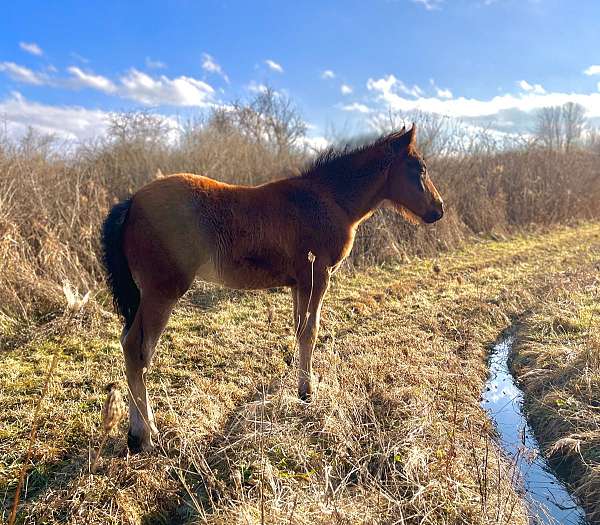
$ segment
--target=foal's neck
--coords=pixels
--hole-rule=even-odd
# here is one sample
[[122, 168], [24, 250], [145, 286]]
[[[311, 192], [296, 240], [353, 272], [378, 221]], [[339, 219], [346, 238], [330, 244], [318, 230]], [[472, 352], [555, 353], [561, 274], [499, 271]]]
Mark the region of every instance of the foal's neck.
[[320, 186], [324, 188], [347, 214], [351, 223], [358, 223], [367, 218], [376, 210], [385, 198], [385, 189], [387, 182], [387, 171], [380, 159], [363, 156], [367, 158], [357, 158], [340, 170], [330, 171], [325, 169], [315, 177]]

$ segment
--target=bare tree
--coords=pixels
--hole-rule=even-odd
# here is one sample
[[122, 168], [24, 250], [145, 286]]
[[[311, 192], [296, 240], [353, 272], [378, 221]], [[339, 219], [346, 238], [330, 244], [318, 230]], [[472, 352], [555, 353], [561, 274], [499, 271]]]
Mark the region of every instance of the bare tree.
[[553, 107], [545, 107], [539, 110], [536, 117], [535, 135], [538, 139], [547, 149], [554, 150], [558, 150], [562, 149], [561, 116], [561, 109], [558, 105]]
[[276, 153], [281, 154], [289, 152], [305, 135], [307, 127], [299, 112], [289, 98], [271, 88], [267, 87], [262, 91], [251, 101], [247, 104], [235, 102], [232, 109], [228, 109], [215, 113], [211, 118], [217, 122], [210, 122], [223, 130], [232, 125], [247, 136], [252, 138], [254, 142], [274, 149]]
[[579, 104], [571, 102], [568, 102], [562, 106], [562, 118], [563, 122], [564, 144], [565, 150], [568, 152], [574, 142], [580, 139], [586, 123], [585, 112], [585, 108]]
[[380, 133], [386, 133], [400, 129], [404, 126], [409, 127], [412, 122], [418, 123], [419, 150], [427, 157], [473, 153], [475, 149], [480, 150], [484, 148], [493, 149], [497, 147], [495, 140], [486, 128], [469, 126], [458, 119], [434, 113], [424, 112], [418, 111], [400, 112], [389, 111], [385, 114], [381, 113], [374, 116], [370, 119], [370, 126]]
[[596, 127], [592, 127], [594, 128], [589, 129], [587, 135], [585, 143], [585, 147], [589, 150], [595, 153], [600, 154], [600, 129]]
[[155, 144], [162, 144], [167, 134], [171, 131], [171, 127], [165, 119], [159, 115], [143, 111], [131, 111], [133, 112], [112, 113], [109, 118], [109, 124], [107, 136], [112, 140], [122, 144], [138, 143]]
[[551, 150], [558, 151], [562, 150], [569, 151], [575, 142], [580, 139], [586, 123], [585, 114], [585, 108], [578, 103], [568, 102], [561, 106], [545, 107], [538, 111], [536, 119], [535, 134], [539, 141], [547, 148]]

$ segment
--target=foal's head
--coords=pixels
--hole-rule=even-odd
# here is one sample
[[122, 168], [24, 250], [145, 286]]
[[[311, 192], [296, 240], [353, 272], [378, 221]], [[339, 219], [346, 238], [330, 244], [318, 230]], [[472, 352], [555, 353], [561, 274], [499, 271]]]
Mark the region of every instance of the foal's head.
[[392, 158], [388, 168], [388, 178], [386, 196], [388, 202], [410, 219], [418, 218], [427, 223], [432, 223], [442, 218], [444, 211], [444, 205], [440, 195], [429, 177], [424, 159], [418, 151], [416, 145], [416, 127], [414, 123], [412, 127], [408, 132], [403, 130], [399, 133], [390, 136], [388, 144]]

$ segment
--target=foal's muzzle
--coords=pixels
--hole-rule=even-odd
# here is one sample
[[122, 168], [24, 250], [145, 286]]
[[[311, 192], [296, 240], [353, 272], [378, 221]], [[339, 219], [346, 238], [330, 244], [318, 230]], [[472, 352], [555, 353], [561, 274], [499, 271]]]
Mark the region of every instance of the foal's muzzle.
[[444, 207], [443, 202], [439, 202], [439, 209], [432, 210], [425, 214], [422, 218], [424, 222], [430, 224], [435, 222], [439, 220], [443, 217], [444, 211]]

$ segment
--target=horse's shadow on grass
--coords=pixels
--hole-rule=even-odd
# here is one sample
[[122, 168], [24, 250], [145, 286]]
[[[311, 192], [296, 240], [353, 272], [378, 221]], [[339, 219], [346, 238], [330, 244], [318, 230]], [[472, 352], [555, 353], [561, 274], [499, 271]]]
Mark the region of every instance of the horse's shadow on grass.
[[[142, 523], [149, 525], [167, 523], [175, 525], [181, 525], [208, 517], [214, 513], [218, 502], [229, 501], [229, 496], [240, 489], [232, 475], [233, 471], [230, 459], [225, 450], [234, 442], [240, 433], [240, 426], [251, 419], [249, 415], [253, 407], [257, 408], [266, 397], [282, 393], [285, 386], [281, 375], [256, 384], [239, 403], [219, 430], [192, 452], [195, 456], [186, 458], [183, 462], [185, 446], [181, 442], [161, 451], [168, 457], [181, 463], [175, 467], [185, 478], [185, 483], [181, 483], [181, 489], [178, 494], [178, 498], [173, 498], [172, 504], [158, 512], [151, 512], [143, 516]], [[170, 441], [166, 434], [163, 438], [163, 443]]]
[[215, 310], [224, 302], [233, 302], [240, 301], [246, 298], [267, 294], [280, 292], [282, 288], [273, 288], [262, 290], [247, 290], [231, 289], [198, 281], [190, 289], [181, 299], [181, 304], [185, 306], [196, 308], [200, 311], [211, 311]]
[[[24, 487], [20, 495], [19, 505], [15, 523], [29, 523], [33, 517], [36, 523], [40, 522], [45, 523], [57, 519], [61, 522], [70, 516], [69, 510], [60, 506], [50, 495], [51, 491], [66, 504], [71, 500], [65, 495], [70, 494], [75, 499], [82, 496], [80, 489], [84, 483], [83, 477], [88, 473], [90, 463], [89, 456], [89, 451], [79, 451], [70, 457], [67, 453], [53, 461], [39, 462], [26, 471]], [[4, 500], [1, 508], [4, 516], [8, 516], [13, 506], [17, 482], [16, 480], [5, 486], [4, 491]], [[104, 451], [104, 455], [122, 456], [126, 453], [123, 448], [125, 440], [117, 437], [109, 437]], [[70, 486], [80, 477], [81, 483], [74, 487]]]
[[[141, 477], [158, 462], [168, 470], [170, 478], [179, 485], [174, 494], [170, 489], [160, 496], [160, 503], [139, 516], [144, 525], [164, 524], [181, 525], [207, 518], [231, 495], [239, 495], [239, 490], [250, 490], [249, 486], [237, 486], [233, 474], [241, 466], [229, 463], [235, 458], [225, 450], [239, 439], [248, 438], [243, 426], [252, 425], [253, 416], [260, 420], [260, 408], [264, 399], [269, 396], [272, 403], [278, 403], [277, 399], [289, 385], [284, 373], [266, 379], [250, 388], [218, 431], [205, 440], [201, 439], [190, 448], [184, 437], [176, 437], [177, 430], [162, 429], [157, 448], [152, 453], [127, 457], [124, 424], [120, 424], [119, 433], [111, 436], [102, 454], [97, 473], [93, 475], [89, 473], [89, 450], [80, 450], [72, 456], [64, 456], [52, 462], [41, 463], [28, 473], [27, 492], [22, 495], [17, 520], [25, 521], [35, 518], [35, 522], [68, 521], [76, 517], [79, 508], [94, 502], [99, 495], [88, 482], [96, 477], [99, 491], [108, 481], [114, 494], [104, 495], [110, 498], [136, 484], [138, 470]], [[6, 487], [3, 508], [4, 514], [9, 515], [16, 483]]]
[[226, 301], [239, 300], [247, 296], [250, 292], [242, 290], [233, 290], [200, 282], [196, 282], [192, 287], [184, 296], [181, 300], [182, 304], [191, 306], [202, 311], [208, 311], [216, 309], [222, 302]]

